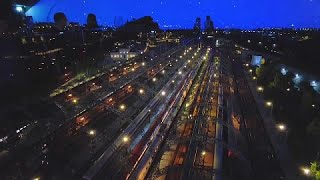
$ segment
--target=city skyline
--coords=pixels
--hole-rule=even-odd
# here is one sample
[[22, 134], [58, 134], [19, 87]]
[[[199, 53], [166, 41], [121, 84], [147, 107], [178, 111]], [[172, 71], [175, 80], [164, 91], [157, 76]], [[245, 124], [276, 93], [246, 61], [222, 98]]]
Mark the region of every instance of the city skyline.
[[[53, 16], [55, 12], [64, 12], [67, 16], [70, 22], [76, 22], [85, 23], [86, 17], [89, 13], [93, 13], [97, 15], [98, 23], [102, 25], [114, 26], [114, 16], [122, 16], [124, 21], [145, 16], [152, 16], [157, 23], [163, 28], [169, 27], [174, 28], [192, 28], [196, 17], [201, 17], [203, 26], [203, 21], [207, 15], [211, 16], [216, 27], [221, 28], [238, 28], [247, 29], [271, 27], [293, 27], [298, 28], [309, 27], [320, 28], [320, 11], [316, 10], [320, 8], [320, 2], [313, 0], [304, 0], [293, 3], [286, 0], [280, 2], [276, 1], [264, 1], [258, 2], [250, 0], [231, 0], [222, 2], [205, 0], [187, 1], [189, 2], [159, 0], [150, 2], [142, 0], [138, 1], [126, 1], [126, 0], [110, 2], [107, 4], [102, 4], [95, 1], [83, 1], [79, 2], [74, 0], [58, 2], [54, 2], [47, 0], [42, 0], [28, 11], [26, 14], [32, 16], [36, 22], [53, 21]], [[75, 6], [77, 8], [69, 8]]]

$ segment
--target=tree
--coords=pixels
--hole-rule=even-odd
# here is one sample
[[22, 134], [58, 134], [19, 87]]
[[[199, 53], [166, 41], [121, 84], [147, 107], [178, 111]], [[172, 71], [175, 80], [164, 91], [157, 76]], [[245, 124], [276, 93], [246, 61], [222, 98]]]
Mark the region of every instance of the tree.
[[311, 163], [310, 169], [311, 173], [315, 178], [316, 180], [320, 180], [320, 166], [319, 162], [315, 161]]

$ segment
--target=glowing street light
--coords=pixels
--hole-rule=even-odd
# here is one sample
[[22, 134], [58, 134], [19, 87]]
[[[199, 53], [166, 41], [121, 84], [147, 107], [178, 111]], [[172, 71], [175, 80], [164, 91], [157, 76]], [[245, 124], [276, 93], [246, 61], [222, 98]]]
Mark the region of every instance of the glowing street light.
[[282, 132], [286, 130], [286, 128], [287, 130], [286, 125], [282, 124], [278, 124], [277, 127], [279, 130], [279, 131], [283, 131]]
[[139, 89], [139, 93], [142, 94], [144, 94], [144, 89]]
[[310, 169], [306, 167], [302, 167], [301, 169], [304, 175], [309, 176], [310, 174]]
[[245, 64], [246, 67], [250, 67], [249, 66], [248, 62], [247, 64]]
[[125, 110], [125, 108], [126, 108], [124, 104], [123, 104], [121, 105], [120, 106], [120, 110]]
[[288, 88], [285, 90], [289, 92], [290, 90], [290, 88]]
[[267, 101], [266, 104], [269, 108], [270, 107], [272, 106], [272, 102], [271, 101]]
[[153, 82], [157, 82], [155, 81], [158, 79], [154, 78], [152, 80]]
[[161, 93], [162, 96], [165, 96], [166, 94], [165, 90], [164, 92], [163, 90]]
[[201, 155], [203, 156], [206, 155], [206, 151], [202, 151]]
[[72, 94], [68, 94], [68, 97], [72, 97], [73, 95]]
[[78, 102], [77, 99], [73, 99], [72, 102], [75, 104]]
[[89, 130], [88, 134], [91, 136], [94, 136], [96, 133], [96, 131], [94, 130]]
[[172, 80], [171, 82], [174, 83], [176, 81]]
[[165, 70], [162, 70], [162, 74], [165, 74]]
[[123, 139], [124, 144], [125, 143], [129, 141], [129, 137], [128, 136], [124, 136]]
[[256, 89], [260, 92], [261, 92], [265, 89], [261, 86], [260, 86]]
[[249, 72], [252, 73], [253, 71], [254, 70], [250, 69]]
[[179, 71], [178, 74], [181, 75], [182, 73], [182, 71]]
[[145, 66], [145, 62], [142, 62], [142, 66]]
[[256, 80], [258, 78], [254, 76], [253, 79], [254, 80]]

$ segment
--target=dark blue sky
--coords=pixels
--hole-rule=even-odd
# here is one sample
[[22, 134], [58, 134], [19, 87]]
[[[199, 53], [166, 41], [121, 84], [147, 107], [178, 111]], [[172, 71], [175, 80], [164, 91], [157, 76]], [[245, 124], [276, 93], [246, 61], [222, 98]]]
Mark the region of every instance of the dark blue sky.
[[206, 15], [210, 15], [215, 23], [215, 26], [223, 28], [226, 27], [241, 28], [276, 27], [308, 27], [320, 27], [320, 0], [104, 0], [41, 0], [38, 4], [29, 10], [28, 15], [34, 16], [35, 21], [52, 21], [53, 14], [58, 11], [65, 12], [69, 20], [85, 23], [87, 13], [92, 13], [96, 14], [100, 24], [109, 25], [114, 25], [114, 16], [121, 16], [125, 22], [127, 19], [138, 18], [147, 15], [151, 16], [159, 23], [161, 27], [168, 25], [186, 27], [192, 27], [195, 19], [199, 15], [203, 20]]

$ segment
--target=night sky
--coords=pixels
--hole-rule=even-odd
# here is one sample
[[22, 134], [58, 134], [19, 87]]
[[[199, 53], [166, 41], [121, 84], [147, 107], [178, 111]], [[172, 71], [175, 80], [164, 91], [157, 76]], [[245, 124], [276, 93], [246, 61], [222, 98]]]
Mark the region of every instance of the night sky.
[[210, 15], [214, 22], [215, 26], [222, 28], [228, 27], [231, 28], [242, 28], [246, 29], [262, 27], [320, 27], [320, 0], [40, 0], [40, 2], [28, 11], [26, 15], [32, 15], [35, 21], [52, 21], [53, 14], [60, 11], [65, 13], [71, 22], [76, 22], [85, 23], [86, 17], [88, 13], [92, 13], [96, 14], [99, 24], [108, 25], [114, 25], [115, 16], [122, 17], [123, 22], [146, 15], [150, 15], [158, 22], [161, 27], [177, 27], [188, 28], [192, 27], [196, 17], [201, 17], [203, 21], [206, 15]]

